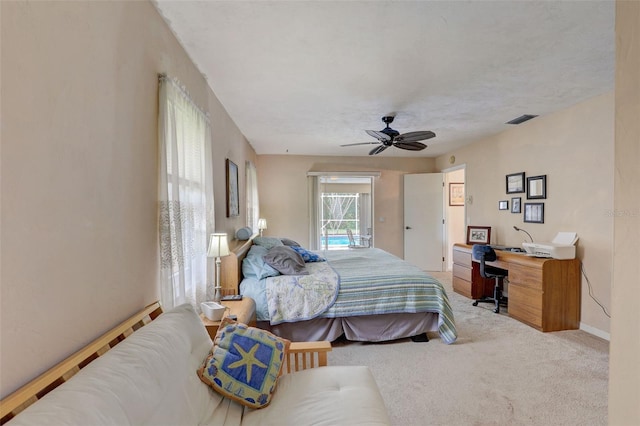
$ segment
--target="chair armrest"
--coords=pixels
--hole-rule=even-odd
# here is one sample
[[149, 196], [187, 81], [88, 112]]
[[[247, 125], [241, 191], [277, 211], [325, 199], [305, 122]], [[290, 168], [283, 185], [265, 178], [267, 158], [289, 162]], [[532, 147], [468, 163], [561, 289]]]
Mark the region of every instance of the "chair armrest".
[[310, 368], [321, 367], [327, 365], [327, 353], [332, 350], [331, 343], [327, 341], [321, 341], [317, 342], [292, 342], [290, 345], [285, 364], [285, 369], [284, 373], [289, 373]]

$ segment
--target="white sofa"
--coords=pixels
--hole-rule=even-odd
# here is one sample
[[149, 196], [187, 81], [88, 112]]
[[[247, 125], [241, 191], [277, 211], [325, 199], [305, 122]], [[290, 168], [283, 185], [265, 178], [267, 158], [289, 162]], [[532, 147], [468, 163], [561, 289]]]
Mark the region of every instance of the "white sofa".
[[10, 426], [51, 424], [62, 425], [306, 425], [390, 424], [384, 403], [368, 367], [327, 366], [286, 374], [281, 377], [270, 405], [263, 409], [253, 410], [221, 396], [202, 382], [195, 373], [210, 350], [212, 343], [199, 317], [190, 305], [184, 305], [165, 313], [89, 364], [68, 381], [62, 384], [9, 421]]

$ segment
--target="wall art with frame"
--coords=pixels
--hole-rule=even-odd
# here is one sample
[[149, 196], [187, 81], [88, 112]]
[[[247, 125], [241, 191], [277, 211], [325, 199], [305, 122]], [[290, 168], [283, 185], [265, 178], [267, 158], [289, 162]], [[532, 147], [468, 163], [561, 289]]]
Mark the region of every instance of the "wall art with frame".
[[511, 199], [511, 213], [521, 213], [521, 197], [514, 197], [512, 198]]
[[464, 206], [464, 183], [449, 183], [449, 206]]
[[239, 199], [238, 176], [238, 166], [229, 159], [226, 159], [226, 211], [227, 217], [239, 216]]
[[527, 199], [546, 199], [546, 175], [542, 175], [538, 176], [532, 176], [527, 178]]
[[481, 244], [489, 244], [490, 240], [491, 231], [491, 227], [485, 226], [467, 226], [467, 237], [466, 242], [468, 245]]
[[525, 172], [520, 172], [506, 175], [506, 194], [515, 193], [525, 193]]
[[499, 210], [508, 210], [508, 200], [501, 200], [500, 202], [499, 200], [498, 206]]
[[524, 222], [533, 223], [544, 223], [544, 203], [524, 203]]

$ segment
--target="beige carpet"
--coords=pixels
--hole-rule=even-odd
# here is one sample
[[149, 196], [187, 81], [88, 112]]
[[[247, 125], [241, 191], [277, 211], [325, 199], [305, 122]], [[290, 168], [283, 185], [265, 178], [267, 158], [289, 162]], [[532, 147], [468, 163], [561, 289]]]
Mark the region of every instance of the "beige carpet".
[[494, 314], [489, 303], [473, 308], [471, 300], [451, 291], [451, 273], [431, 273], [445, 285], [454, 313], [458, 334], [458, 341], [451, 345], [444, 344], [436, 333], [429, 333], [430, 343], [415, 343], [407, 339], [379, 344], [339, 341], [334, 343], [334, 349], [329, 355], [330, 365], [366, 365], [370, 367], [380, 388], [393, 424], [400, 425], [607, 425], [608, 342], [583, 331], [570, 331], [542, 333], [509, 317], [506, 313]]

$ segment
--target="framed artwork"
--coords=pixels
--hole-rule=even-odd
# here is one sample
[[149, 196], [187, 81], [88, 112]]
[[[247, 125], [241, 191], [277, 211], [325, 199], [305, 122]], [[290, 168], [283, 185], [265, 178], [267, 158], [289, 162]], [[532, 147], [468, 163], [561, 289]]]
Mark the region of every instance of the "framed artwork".
[[524, 222], [535, 223], [544, 223], [544, 203], [524, 203]]
[[239, 216], [239, 200], [238, 177], [238, 166], [230, 160], [226, 158], [226, 209], [227, 217]]
[[527, 199], [546, 199], [546, 175], [539, 176], [527, 177]]
[[479, 244], [489, 244], [490, 241], [491, 227], [483, 226], [467, 226], [467, 239], [466, 243], [470, 245]]
[[449, 183], [449, 206], [464, 206], [464, 183]]
[[499, 210], [508, 210], [508, 200], [502, 200], [500, 201], [499, 202]]
[[524, 184], [525, 182], [525, 172], [515, 173], [506, 175], [506, 194], [515, 193], [521, 193], [525, 192], [525, 188]]
[[512, 198], [511, 199], [511, 213], [521, 213], [521, 197], [514, 197]]

